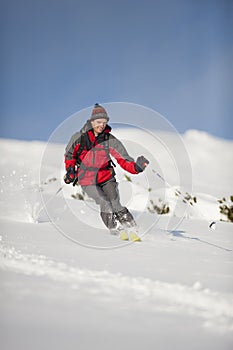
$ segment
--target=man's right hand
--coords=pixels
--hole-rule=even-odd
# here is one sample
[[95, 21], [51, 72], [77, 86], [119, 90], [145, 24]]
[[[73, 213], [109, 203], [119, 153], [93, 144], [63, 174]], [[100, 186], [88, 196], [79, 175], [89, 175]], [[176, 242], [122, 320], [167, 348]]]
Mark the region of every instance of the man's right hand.
[[76, 173], [75, 174], [75, 169], [73, 167], [69, 167], [67, 170], [67, 172], [64, 177], [64, 181], [66, 184], [70, 184], [70, 183], [74, 182]]

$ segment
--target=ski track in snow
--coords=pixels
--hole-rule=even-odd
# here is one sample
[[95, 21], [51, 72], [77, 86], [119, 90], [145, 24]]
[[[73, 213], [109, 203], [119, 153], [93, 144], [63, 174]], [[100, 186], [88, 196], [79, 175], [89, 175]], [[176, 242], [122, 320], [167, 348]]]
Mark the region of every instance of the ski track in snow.
[[[176, 314], [187, 314], [191, 316], [198, 317], [202, 319], [203, 326], [216, 331], [225, 333], [233, 330], [233, 295], [229, 293], [219, 293], [203, 288], [197, 281], [192, 287], [179, 284], [175, 284], [139, 277], [131, 277], [118, 273], [114, 274], [107, 271], [98, 271], [83, 269], [70, 266], [64, 263], [55, 261], [43, 255], [27, 254], [23, 254], [12, 247], [8, 247], [1, 243], [0, 248], [0, 269], [6, 271], [20, 274], [46, 278], [53, 283], [51, 287], [55, 287], [57, 282], [62, 288], [69, 289], [68, 298], [80, 299], [84, 296], [97, 303], [111, 304], [111, 307], [122, 308], [127, 311], [136, 310], [151, 313], [160, 312]], [[51, 294], [46, 291], [46, 299]], [[55, 295], [51, 293], [52, 299]], [[42, 298], [43, 294], [38, 295]]]

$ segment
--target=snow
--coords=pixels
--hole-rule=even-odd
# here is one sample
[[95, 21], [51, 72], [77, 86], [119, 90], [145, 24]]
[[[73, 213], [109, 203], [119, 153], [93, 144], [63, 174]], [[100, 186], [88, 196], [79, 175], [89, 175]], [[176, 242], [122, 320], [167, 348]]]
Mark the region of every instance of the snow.
[[[233, 174], [230, 165], [232, 160], [233, 142], [219, 139], [205, 133], [194, 130], [187, 131], [181, 139], [188, 153], [180, 152], [181, 147], [174, 135], [168, 133], [144, 138], [141, 146], [132, 142], [139, 137], [139, 130], [119, 129], [113, 133], [122, 139], [133, 157], [144, 153], [151, 161], [145, 173], [135, 176], [128, 174], [132, 182], [126, 181], [123, 169], [116, 168], [122, 202], [129, 207], [140, 226], [142, 243], [125, 243], [108, 233], [100, 220], [97, 207], [90, 199], [76, 200], [70, 196], [81, 189], [62, 184], [64, 145], [1, 139], [0, 206], [0, 238], [1, 310], [0, 323], [2, 348], [7, 350], [18, 349], [139, 349], [143, 348], [167, 350], [174, 349], [231, 349], [233, 344], [233, 283], [232, 268], [233, 232], [232, 223], [221, 221], [218, 199], [232, 195], [231, 181]], [[158, 205], [166, 201], [171, 211], [166, 215], [150, 214], [147, 208], [152, 201]], [[197, 203], [189, 204], [182, 202], [186, 191], [197, 198]], [[215, 230], [210, 230], [208, 226], [213, 219], [217, 222]], [[151, 169], [155, 170], [165, 178], [166, 184]], [[182, 197], [175, 194], [176, 190], [182, 191]], [[151, 146], [156, 146], [150, 155]]]

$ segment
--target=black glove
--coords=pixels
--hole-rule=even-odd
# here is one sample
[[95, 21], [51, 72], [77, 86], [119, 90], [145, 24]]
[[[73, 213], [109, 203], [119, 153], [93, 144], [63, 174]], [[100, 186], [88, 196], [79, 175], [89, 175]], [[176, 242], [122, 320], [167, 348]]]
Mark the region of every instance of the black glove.
[[64, 181], [66, 184], [70, 184], [70, 183], [74, 182], [76, 173], [75, 174], [75, 170], [74, 168], [70, 166], [67, 170], [67, 172], [64, 177]]
[[135, 169], [138, 173], [139, 172], [145, 171], [144, 170], [149, 163], [149, 161], [143, 156], [139, 156], [136, 161], [135, 165]]

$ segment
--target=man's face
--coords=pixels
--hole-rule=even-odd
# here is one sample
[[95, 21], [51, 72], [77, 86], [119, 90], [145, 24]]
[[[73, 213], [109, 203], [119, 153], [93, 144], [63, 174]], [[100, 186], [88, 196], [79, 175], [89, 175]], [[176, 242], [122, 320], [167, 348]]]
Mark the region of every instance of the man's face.
[[103, 119], [97, 119], [91, 122], [93, 129], [95, 134], [99, 134], [102, 133], [105, 128], [107, 124], [107, 123], [106, 119], [102, 118]]

